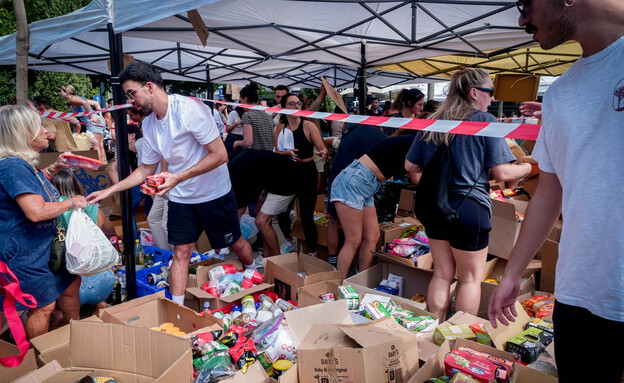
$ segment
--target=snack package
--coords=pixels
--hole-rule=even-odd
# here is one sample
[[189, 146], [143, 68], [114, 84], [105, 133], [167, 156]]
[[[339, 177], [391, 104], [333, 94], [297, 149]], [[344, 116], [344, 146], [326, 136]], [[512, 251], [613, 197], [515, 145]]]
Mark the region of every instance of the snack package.
[[457, 372], [453, 377], [450, 382], [451, 383], [478, 383], [478, 380], [477, 380], [466, 374], [459, 372]]
[[513, 370], [513, 361], [508, 360], [501, 358], [493, 356], [484, 352], [480, 352], [469, 348], [464, 347], [460, 347], [459, 350], [466, 352], [477, 358], [480, 358], [496, 365], [497, 367], [496, 375], [497, 379], [500, 383], [506, 383], [509, 379]]
[[276, 352], [278, 360], [289, 360], [295, 362], [296, 360], [296, 352], [291, 335], [283, 315], [281, 314], [262, 324], [253, 330], [251, 337], [253, 340], [258, 352], [264, 352], [270, 348]]
[[541, 330], [535, 327], [528, 327], [522, 333], [508, 340], [506, 344], [506, 351], [507, 351], [521, 355], [521, 361], [528, 364], [534, 362], [545, 349], [546, 346], [549, 345], [553, 338], [553, 334]]
[[444, 361], [446, 375], [452, 376], [460, 372], [468, 375], [479, 382], [484, 383], [494, 383], [496, 380], [496, 365], [487, 361], [475, 357], [469, 353], [454, 348], [446, 357]]
[[88, 157], [73, 154], [65, 154], [63, 157], [66, 163], [71, 166], [94, 170], [97, 171], [101, 165], [105, 164], [104, 162]]
[[521, 303], [525, 310], [529, 316], [541, 318], [547, 316], [551, 315], [554, 308], [554, 294], [549, 296], [544, 295], [540, 296], [535, 296]]
[[140, 187], [140, 191], [144, 194], [151, 195], [155, 195], [156, 191], [156, 188], [145, 183], [142, 183]]
[[480, 323], [476, 323], [474, 324], [469, 326], [470, 328], [476, 336], [477, 337], [476, 341], [487, 346], [491, 344], [492, 340], [487, 331], [485, 328], [484, 324]]

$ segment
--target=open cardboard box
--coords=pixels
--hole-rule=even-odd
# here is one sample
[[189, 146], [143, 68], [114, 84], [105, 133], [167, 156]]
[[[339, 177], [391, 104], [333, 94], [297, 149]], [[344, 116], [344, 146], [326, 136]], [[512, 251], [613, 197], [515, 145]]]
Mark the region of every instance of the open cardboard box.
[[[393, 258], [388, 257], [381, 253], [376, 253], [377, 258], [380, 263], [349, 278], [344, 280], [342, 284], [350, 284], [364, 292], [384, 295], [384, 293], [373, 289], [380, 284], [382, 280], [387, 278], [390, 273], [403, 277], [403, 294], [401, 298], [409, 299], [418, 294], [426, 295], [430, 281], [433, 276], [433, 271], [425, 270], [412, 267], [408, 267], [402, 262]], [[417, 302], [412, 302], [414, 306], [426, 310], [426, 304]], [[452, 283], [450, 293], [452, 297], [455, 293], [456, 283]]]
[[60, 364], [53, 362], [22, 378], [18, 383], [44, 382], [73, 382], [89, 374], [96, 376], [109, 376], [120, 382], [130, 382], [145, 383], [152, 382], [165, 383], [190, 382], [192, 378], [192, 353], [189, 340], [143, 328], [109, 323], [81, 321], [71, 321], [70, 326], [70, 366], [65, 369], [60, 368]]
[[[330, 281], [324, 281], [305, 286], [300, 289], [299, 299], [298, 303], [300, 308], [318, 304], [325, 304], [320, 297], [320, 295], [328, 293], [333, 293], [336, 300], [339, 300], [338, 295], [338, 284]], [[435, 314], [429, 312], [415, 305], [415, 302], [402, 298], [394, 296], [391, 296], [394, 301], [396, 303], [404, 309], [414, 312], [414, 316], [431, 316], [435, 321], [435, 322], [420, 332], [434, 331], [439, 323], [439, 317]], [[358, 294], [361, 302], [364, 297], [368, 292], [359, 290], [359, 286], [352, 286]], [[390, 296], [380, 292], [376, 292], [375, 295]]]
[[412, 184], [407, 184], [401, 190], [400, 194], [397, 214], [404, 216], [410, 216], [414, 210], [415, 202], [416, 186], [418, 185]]
[[410, 378], [418, 369], [419, 365], [417, 337], [390, 318], [382, 318], [365, 324], [355, 325], [338, 324], [332, 325], [316, 325], [311, 328], [307, 335], [297, 348], [299, 379], [301, 383], [315, 383], [319, 381], [356, 382], [384, 382], [403, 381]]
[[378, 242], [377, 249], [381, 251], [385, 251], [385, 247], [386, 243], [390, 243], [395, 239], [399, 238], [411, 228], [414, 227], [421, 228], [423, 225], [416, 219], [411, 217], [397, 216], [396, 217], [394, 222], [388, 222], [379, 224], [380, 233], [380, 237]]
[[[268, 376], [266, 372], [259, 361], [257, 361], [247, 368], [246, 374], [239, 370], [232, 376], [226, 379], [220, 380], [220, 382], [225, 383], [277, 383], [278, 381]], [[296, 370], [296, 367], [291, 368]]]
[[558, 383], [558, 378], [552, 376], [531, 368], [520, 364], [516, 368], [515, 373], [511, 382], [512, 383]]
[[99, 316], [104, 322], [115, 323], [148, 328], [157, 327], [163, 323], [170, 322], [188, 335], [184, 336], [189, 338], [190, 334], [198, 331], [218, 324], [213, 320], [203, 316], [188, 308], [175, 303], [164, 296], [164, 290], [155, 294], [139, 298], [101, 310]]
[[[223, 297], [216, 297], [200, 288], [209, 281], [209, 271], [216, 267], [226, 264], [233, 264], [238, 271], [243, 269], [242, 263], [237, 260], [232, 260], [201, 268], [196, 271], [196, 287], [189, 287], [186, 289], [185, 306], [197, 312], [203, 311], [205, 301], [209, 302], [211, 310], [227, 306], [241, 300], [244, 296], [248, 295], [271, 288], [273, 285], [265, 282], [234, 294]], [[265, 281], [268, 279], [265, 276]]]
[[[452, 350], [461, 347], [467, 347], [478, 351], [487, 353], [493, 356], [500, 357], [514, 362], [516, 360], [514, 354], [499, 350], [474, 342], [464, 339], [459, 338], [452, 342], [446, 341], [438, 349], [409, 381], [409, 383], [422, 383], [431, 378], [436, 378], [445, 374], [444, 361], [448, 353]], [[517, 368], [516, 364], [514, 363], [514, 370]]]
[[417, 268], [427, 270], [432, 270], [434, 267], [433, 261], [433, 257], [431, 253], [427, 253], [422, 255], [418, 257], [418, 265], [414, 265], [414, 263], [411, 258], [407, 257], [402, 257], [382, 251], [380, 252], [372, 252], [376, 256], [383, 256], [390, 259], [403, 263], [406, 267]]
[[[35, 351], [32, 347], [26, 353], [20, 365], [16, 367], [6, 367], [0, 364], [0, 374], [3, 382], [12, 382], [37, 369], [37, 364], [35, 355]], [[6, 357], [18, 355], [20, 354], [19, 350], [17, 346], [0, 340], [0, 357]]]
[[491, 221], [492, 229], [489, 235], [489, 245], [488, 252], [501, 258], [508, 259], [512, 249], [518, 237], [523, 222], [517, 222], [516, 215], [516, 211], [524, 215], [529, 202], [524, 201], [512, 200], [503, 201], [492, 199], [493, 208]]
[[[298, 289], [303, 286], [326, 280], [328, 281], [333, 280], [340, 284], [342, 274], [333, 266], [326, 262], [303, 253], [289, 253], [263, 259], [265, 274], [265, 278], [267, 282], [275, 285], [275, 292], [280, 298], [288, 300], [297, 301]], [[306, 272], [305, 278], [296, 273]]]
[[[59, 328], [31, 339], [31, 343], [37, 353], [37, 362], [40, 367], [55, 360], [59, 364], [61, 368], [67, 368], [71, 366], [69, 353], [70, 331], [70, 326], [66, 325]], [[102, 322], [102, 320], [96, 316], [92, 316], [83, 320], [84, 321], [97, 322]]]
[[[483, 280], [481, 283], [481, 298], [478, 316], [487, 319], [487, 313], [490, 299], [498, 285], [483, 281], [486, 279], [497, 279], [503, 275], [508, 261], [504, 259], [495, 259], [493, 265], [487, 271], [487, 276], [484, 272]], [[534, 291], [536, 288], [536, 283], [534, 273], [541, 269], [542, 261], [538, 260], [532, 260], [522, 276], [523, 280], [520, 286], [519, 296], [528, 292]]]

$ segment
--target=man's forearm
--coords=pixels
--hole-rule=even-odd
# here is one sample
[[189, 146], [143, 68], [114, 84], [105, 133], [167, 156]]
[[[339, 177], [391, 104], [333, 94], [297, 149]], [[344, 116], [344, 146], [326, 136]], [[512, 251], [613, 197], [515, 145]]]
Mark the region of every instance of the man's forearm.
[[548, 175], [542, 172], [540, 176], [540, 183], [536, 192], [529, 204], [518, 240], [511, 253], [508, 264], [504, 274], [513, 277], [520, 277], [525, 270], [531, 260], [540, 248], [548, 236], [560, 214], [561, 210], [561, 187], [555, 174]]
[[110, 191], [114, 193], [126, 190], [139, 185], [143, 183], [148, 175], [152, 175], [156, 171], [158, 164], [154, 165], [146, 165], [142, 164], [127, 177], [116, 184], [110, 187]]
[[182, 182], [194, 177], [208, 172], [212, 170], [225, 163], [226, 163], [227, 157], [224, 158], [217, 153], [208, 153], [202, 160], [192, 167], [178, 174], [180, 178], [179, 182]]

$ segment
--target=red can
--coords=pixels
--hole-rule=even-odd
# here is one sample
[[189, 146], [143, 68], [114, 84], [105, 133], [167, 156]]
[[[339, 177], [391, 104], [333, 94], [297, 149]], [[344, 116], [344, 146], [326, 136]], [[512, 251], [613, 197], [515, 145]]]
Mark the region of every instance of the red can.
[[248, 269], [244, 271], [244, 277], [251, 280], [254, 284], [259, 284], [263, 283], [264, 277], [264, 275], [263, 275], [256, 270], [250, 269]]
[[253, 283], [250, 279], [244, 278], [242, 283], [241, 286], [243, 289], [247, 289], [253, 287]]

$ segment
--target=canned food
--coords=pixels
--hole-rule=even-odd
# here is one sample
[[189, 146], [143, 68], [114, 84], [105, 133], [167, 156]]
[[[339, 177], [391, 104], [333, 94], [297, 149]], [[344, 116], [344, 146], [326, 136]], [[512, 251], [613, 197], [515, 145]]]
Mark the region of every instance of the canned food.
[[293, 304], [280, 298], [278, 298], [276, 302], [277, 307], [283, 311], [290, 311], [296, 308], [297, 307]]
[[263, 275], [256, 270], [250, 269], [248, 269], [244, 271], [244, 278], [250, 279], [253, 283], [257, 284], [261, 284], [262, 283], [264, 279], [264, 275]]
[[117, 382], [114, 378], [110, 377], [102, 377], [86, 376], [79, 381], [79, 383], [117, 383]]
[[275, 303], [272, 298], [265, 294], [260, 294], [258, 299], [259, 299], [260, 302], [263, 302], [267, 301], [272, 304]]
[[334, 293], [329, 293], [321, 295], [321, 299], [325, 302], [330, 302], [335, 300], [335, 298]]
[[257, 311], [255, 307], [255, 301], [253, 297], [254, 296], [248, 295], [243, 297], [241, 301], [242, 305], [242, 312], [248, 314], [253, 318], [255, 318], [257, 314]]
[[164, 271], [160, 273], [152, 273], [148, 274], [147, 279], [148, 284], [153, 285], [155, 285], [162, 281], [166, 281], [168, 272]]
[[253, 283], [250, 279], [244, 278], [242, 283], [241, 284], [242, 289], [248, 289], [252, 287], [253, 287]]

